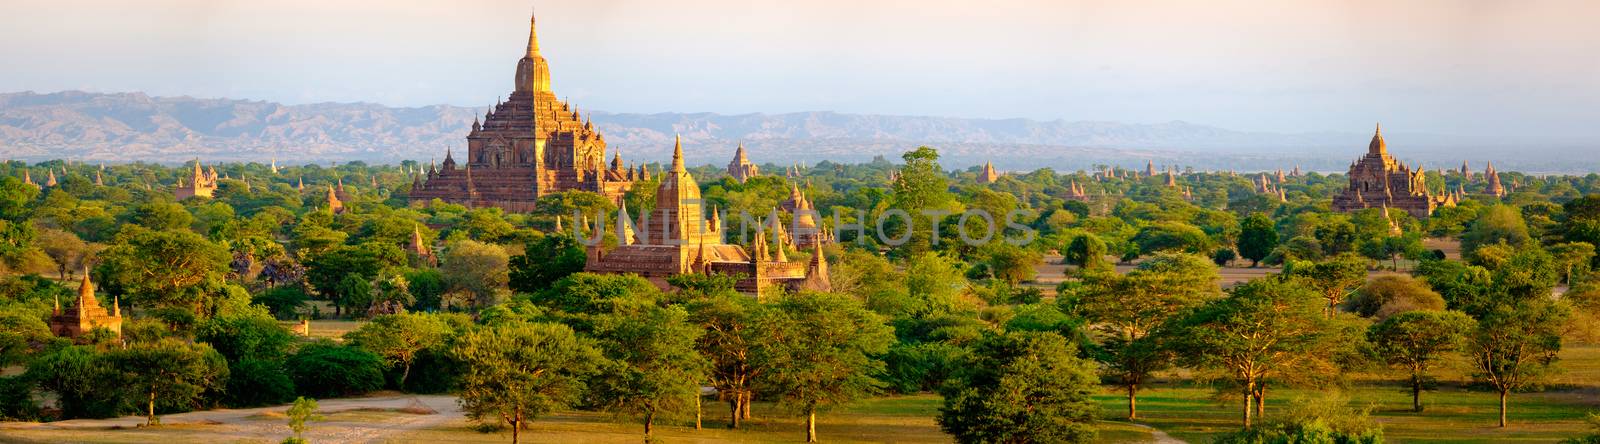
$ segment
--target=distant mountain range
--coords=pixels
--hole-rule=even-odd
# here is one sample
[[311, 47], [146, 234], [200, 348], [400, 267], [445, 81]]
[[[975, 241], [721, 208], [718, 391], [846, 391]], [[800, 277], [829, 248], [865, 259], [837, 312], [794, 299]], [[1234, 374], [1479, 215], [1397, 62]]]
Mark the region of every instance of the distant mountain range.
[[[819, 160], [864, 161], [881, 154], [892, 159], [918, 144], [939, 147], [948, 168], [964, 168], [992, 160], [999, 169], [1028, 170], [1046, 166], [1069, 170], [1103, 164], [1142, 167], [1145, 161], [1207, 169], [1285, 169], [1297, 164], [1307, 169], [1341, 171], [1364, 151], [1369, 134], [1357, 132], [1291, 134], [1236, 131], [1178, 121], [1153, 124], [871, 115], [818, 112], [726, 115], [707, 113], [634, 114], [595, 112], [591, 115], [610, 145], [630, 161], [666, 161], [674, 133], [684, 136], [688, 160], [694, 164], [725, 164], [741, 140], [756, 163], [814, 162]], [[28, 92], [0, 94], [0, 156], [30, 160], [69, 158], [90, 161], [176, 162], [196, 157], [217, 161], [264, 161], [276, 157], [280, 163], [361, 160], [372, 162], [441, 158], [447, 146], [463, 150], [464, 137], [480, 108], [440, 105], [410, 108], [364, 103], [326, 103], [291, 105], [249, 100], [148, 96], [141, 93], [93, 93], [71, 91], [43, 94]], [[1435, 135], [1406, 134], [1414, 149], [1395, 147], [1396, 156], [1426, 161], [1429, 167], [1458, 166], [1465, 152], [1507, 152]], [[1543, 161], [1519, 151], [1519, 159], [1489, 158], [1507, 167], [1544, 171], [1594, 170], [1600, 165], [1574, 164], [1570, 159]]]

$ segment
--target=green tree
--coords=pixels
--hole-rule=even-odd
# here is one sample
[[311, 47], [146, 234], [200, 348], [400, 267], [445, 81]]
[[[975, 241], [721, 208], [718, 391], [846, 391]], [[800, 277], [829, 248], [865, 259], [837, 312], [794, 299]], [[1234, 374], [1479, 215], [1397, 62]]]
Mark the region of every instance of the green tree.
[[[358, 307], [364, 309], [370, 302], [370, 281], [376, 278], [385, 268], [406, 264], [406, 254], [396, 246], [388, 244], [365, 243], [359, 246], [337, 246], [310, 257], [306, 262], [305, 281], [324, 298], [334, 302], [336, 316], [345, 308]], [[362, 301], [348, 301], [343, 298], [348, 294], [369, 297]], [[367, 284], [367, 293], [359, 293], [355, 281]]]
[[96, 351], [92, 346], [81, 345], [66, 347], [42, 354], [29, 363], [25, 378], [37, 382], [39, 389], [55, 395], [63, 418], [96, 417], [109, 417], [117, 415], [129, 408], [124, 386], [106, 384], [116, 381], [120, 375], [109, 366], [105, 355]]
[[591, 384], [600, 402], [609, 410], [642, 414], [644, 418], [644, 433], [647, 439], [652, 436], [655, 419], [659, 413], [679, 411], [693, 405], [698, 409], [701, 383], [706, 379], [707, 362], [694, 348], [703, 330], [689, 322], [687, 312], [681, 307], [664, 308], [652, 306], [639, 312], [612, 315], [602, 323], [596, 335], [601, 348], [610, 360]]
[[[886, 225], [884, 236], [899, 237], [903, 231], [896, 231], [896, 227], [910, 231], [911, 237], [909, 242], [897, 248], [897, 252], [914, 254], [928, 251], [934, 247], [930, 244], [935, 241], [931, 227], [935, 220], [923, 212], [955, 211], [960, 208], [954, 194], [950, 192], [946, 173], [938, 162], [939, 154], [934, 148], [923, 146], [903, 154], [904, 166], [899, 170], [898, 179], [891, 184], [888, 202], [891, 208], [905, 211], [912, 220], [901, 222], [899, 217], [888, 219], [897, 224], [904, 223], [904, 226]], [[952, 226], [944, 231], [955, 230]], [[1005, 215], [994, 215], [1001, 218]]]
[[1106, 243], [1097, 236], [1090, 234], [1081, 234], [1074, 237], [1064, 250], [1064, 260], [1067, 264], [1077, 266], [1080, 271], [1106, 271], [1112, 268], [1105, 258], [1108, 250]]
[[1480, 247], [1500, 243], [1504, 243], [1514, 247], [1519, 247], [1531, 240], [1526, 223], [1519, 211], [1514, 207], [1503, 205], [1493, 205], [1484, 209], [1479, 216], [1461, 236], [1462, 251], [1464, 255], [1473, 253]]
[[37, 241], [41, 249], [55, 262], [59, 279], [64, 280], [68, 279], [70, 273], [86, 265], [86, 261], [94, 249], [91, 245], [83, 241], [76, 235], [68, 231], [45, 228], [37, 231]]
[[550, 233], [532, 242], [525, 247], [524, 254], [511, 257], [509, 261], [509, 285], [511, 290], [520, 293], [534, 293], [547, 288], [558, 280], [574, 273], [581, 272], [586, 264], [586, 255], [582, 246], [567, 233]]
[[1212, 242], [1210, 238], [1204, 231], [1187, 223], [1171, 221], [1159, 221], [1142, 228], [1131, 240], [1138, 245], [1140, 254], [1150, 254], [1164, 251], [1190, 253], [1206, 253], [1212, 250]]
[[1241, 221], [1240, 234], [1237, 244], [1237, 248], [1241, 256], [1252, 261], [1251, 267], [1256, 267], [1262, 259], [1266, 258], [1278, 244], [1278, 234], [1272, 220], [1266, 214], [1257, 212], [1250, 215]]
[[1343, 254], [1330, 259], [1305, 266], [1295, 266], [1285, 272], [1289, 275], [1299, 279], [1301, 283], [1317, 291], [1326, 302], [1323, 313], [1328, 317], [1332, 317], [1337, 307], [1366, 280], [1369, 260], [1353, 254]]
[[937, 419], [942, 430], [955, 436], [958, 442], [968, 443], [1091, 442], [1095, 436], [1093, 423], [1100, 410], [1091, 397], [1097, 389], [1097, 380], [1089, 363], [1076, 357], [1077, 352], [1065, 339], [1053, 333], [1037, 332], [991, 333], [974, 345], [971, 361], [954, 381], [942, 391], [945, 401]]
[[570, 328], [559, 324], [533, 324], [513, 322], [505, 325], [474, 330], [463, 335], [451, 351], [464, 364], [465, 372], [462, 381], [459, 402], [469, 418], [479, 421], [499, 421], [511, 427], [513, 444], [518, 443], [520, 430], [530, 421], [554, 409], [571, 405], [585, 389], [584, 379], [604, 357], [579, 339]]
[[1474, 365], [1476, 378], [1494, 388], [1499, 396], [1499, 427], [1507, 426], [1507, 398], [1510, 391], [1524, 388], [1539, 381], [1551, 370], [1561, 346], [1561, 335], [1569, 312], [1565, 307], [1546, 300], [1532, 299], [1498, 304], [1480, 317], [1476, 329], [1471, 334], [1466, 351]]
[[193, 222], [193, 216], [180, 204], [169, 202], [150, 202], [137, 207], [130, 213], [131, 222], [153, 230], [161, 231], [174, 230], [187, 230]]
[[753, 385], [766, 367], [758, 365], [755, 359], [755, 349], [766, 342], [767, 329], [760, 322], [765, 306], [753, 299], [734, 292], [731, 286], [722, 291], [712, 292], [687, 303], [689, 320], [704, 330], [694, 345], [699, 353], [709, 361], [709, 383], [730, 407], [729, 428], [737, 429], [743, 416], [748, 410], [748, 403], [753, 397]]
[[281, 444], [305, 444], [309, 442], [302, 436], [309, 429], [307, 423], [313, 421], [319, 421], [323, 419], [317, 412], [319, 407], [315, 399], [309, 399], [299, 396], [285, 413], [288, 419], [288, 425], [294, 435], [284, 440]]
[[1423, 283], [1407, 275], [1386, 274], [1373, 277], [1355, 291], [1346, 302], [1346, 308], [1363, 317], [1375, 317], [1379, 322], [1396, 314], [1414, 310], [1444, 310], [1446, 305], [1443, 298]]
[[1488, 270], [1481, 267], [1454, 260], [1438, 260], [1422, 262], [1415, 272], [1444, 299], [1448, 309], [1463, 311], [1475, 317], [1482, 313], [1490, 304], [1488, 300], [1488, 291], [1493, 282], [1492, 275]]
[[462, 240], [450, 244], [441, 259], [440, 270], [444, 274], [446, 286], [453, 291], [462, 291], [472, 295], [477, 307], [486, 307], [500, 301], [507, 290], [509, 257], [503, 248], [497, 245], [468, 240]]
[[0, 219], [11, 221], [22, 221], [27, 219], [32, 212], [31, 205], [41, 192], [38, 188], [24, 183], [17, 178], [9, 176], [0, 177]]
[[1591, 263], [1596, 255], [1595, 245], [1584, 242], [1567, 242], [1550, 246], [1549, 251], [1554, 258], [1557, 266], [1561, 272], [1561, 281], [1569, 284], [1573, 282], [1573, 276], [1576, 272], [1580, 275], [1588, 270]]
[[886, 352], [895, 337], [879, 316], [863, 307], [855, 299], [832, 294], [818, 293], [786, 296], [776, 302], [760, 322], [773, 332], [759, 350], [759, 365], [765, 366], [764, 384], [781, 403], [798, 409], [807, 419], [807, 442], [816, 442], [815, 415], [819, 407], [845, 403], [872, 392], [880, 384], [872, 376], [883, 369], [883, 363], [871, 357]]
[[1112, 273], [1096, 273], [1084, 276], [1082, 286], [1073, 294], [1057, 299], [1065, 311], [1080, 315], [1094, 327], [1100, 337], [1101, 347], [1096, 357], [1104, 364], [1104, 372], [1108, 379], [1125, 389], [1128, 401], [1128, 419], [1137, 419], [1136, 398], [1137, 392], [1153, 373], [1170, 366], [1175, 357], [1173, 351], [1163, 346], [1172, 325], [1169, 321], [1178, 315], [1220, 295], [1217, 268], [1202, 258], [1192, 255], [1163, 253], [1122, 277]]
[[1183, 352], [1182, 360], [1190, 366], [1216, 370], [1241, 391], [1245, 401], [1242, 422], [1246, 428], [1250, 427], [1258, 389], [1270, 377], [1284, 372], [1315, 373], [1326, 363], [1318, 361], [1317, 357], [1327, 355], [1335, 339], [1328, 334], [1329, 322], [1323, 312], [1325, 308], [1316, 292], [1290, 281], [1270, 277], [1253, 280], [1233, 288], [1227, 297], [1208, 302], [1179, 320], [1182, 329], [1168, 345]]
[[346, 342], [376, 354], [384, 359], [388, 365], [401, 367], [401, 373], [396, 386], [404, 390], [413, 364], [421, 352], [428, 349], [440, 347], [454, 335], [452, 327], [439, 316], [420, 313], [404, 313], [379, 316], [344, 335]]
[[903, 154], [904, 167], [900, 169], [897, 180], [891, 186], [891, 197], [894, 207], [906, 210], [916, 216], [919, 210], [928, 209], [949, 209], [955, 202], [955, 196], [950, 193], [946, 174], [938, 162], [939, 156], [937, 150], [926, 146], [921, 146], [914, 150]]
[[983, 262], [994, 278], [1002, 280], [1011, 285], [1015, 285], [1021, 282], [1033, 280], [1037, 274], [1037, 266], [1042, 259], [1042, 254], [1034, 250], [1001, 242], [984, 246], [980, 251], [985, 257]]
[[366, 309], [370, 307], [373, 301], [374, 292], [371, 283], [360, 274], [353, 273], [345, 276], [339, 283], [335, 290], [337, 306], [343, 308], [346, 313], [365, 318]]
[[916, 317], [925, 317], [962, 311], [968, 308], [960, 298], [960, 292], [968, 285], [961, 269], [962, 263], [958, 260], [934, 253], [919, 253], [908, 259], [905, 265], [904, 289], [910, 301], [906, 308], [906, 314]]
[[156, 342], [135, 344], [126, 349], [113, 351], [106, 356], [110, 366], [120, 373], [124, 382], [129, 389], [147, 396], [147, 425], [157, 425], [156, 408], [159, 395], [163, 405], [176, 408], [190, 407], [204, 392], [222, 389], [228, 377], [228, 367], [225, 358], [207, 344], [191, 344], [171, 339]]
[[588, 334], [595, 333], [597, 323], [605, 321], [604, 317], [612, 314], [635, 313], [657, 304], [664, 298], [661, 291], [646, 279], [635, 275], [617, 275], [586, 273], [576, 273], [558, 281], [551, 287], [531, 296], [527, 299], [540, 307], [550, 310], [550, 314], [581, 333]]
[[201, 318], [211, 315], [204, 308], [212, 298], [220, 292], [231, 259], [226, 249], [189, 231], [155, 231], [134, 227], [126, 227], [100, 255], [100, 263], [97, 269], [98, 282], [113, 293], [121, 293], [126, 302], [150, 308], [177, 307], [185, 308]]
[[1373, 344], [1376, 355], [1391, 367], [1406, 371], [1413, 396], [1413, 411], [1420, 412], [1424, 409], [1419, 397], [1431, 378], [1427, 372], [1448, 353], [1460, 350], [1466, 336], [1475, 328], [1473, 320], [1465, 314], [1457, 311], [1427, 311], [1419, 310], [1400, 313], [1372, 326], [1368, 333], [1369, 340]]

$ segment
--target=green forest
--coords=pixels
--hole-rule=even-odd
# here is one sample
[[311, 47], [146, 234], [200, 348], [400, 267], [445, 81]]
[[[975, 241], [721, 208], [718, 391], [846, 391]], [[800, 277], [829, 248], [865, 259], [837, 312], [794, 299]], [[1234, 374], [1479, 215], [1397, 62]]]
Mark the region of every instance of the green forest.
[[[585, 418], [626, 427], [632, 438], [726, 442], [935, 440], [968, 443], [1140, 442], [1156, 433], [1196, 443], [1362, 443], [1440, 441], [1600, 443], [1600, 320], [1600, 175], [1548, 176], [1500, 172], [1506, 195], [1485, 194], [1482, 174], [1427, 170], [1424, 184], [1436, 195], [1465, 189], [1465, 199], [1420, 218], [1391, 207], [1335, 213], [1330, 200], [1350, 182], [1342, 174], [1174, 170], [1170, 175], [1104, 165], [1089, 171], [1016, 171], [980, 184], [980, 167], [948, 171], [934, 148], [923, 147], [858, 165], [824, 162], [739, 182], [714, 165], [692, 168], [707, 207], [729, 214], [768, 215], [797, 189], [814, 203], [824, 229], [854, 225], [818, 251], [776, 246], [795, 263], [825, 254], [832, 291], [750, 296], [735, 290], [736, 275], [683, 274], [665, 290], [638, 275], [585, 273], [584, 235], [614, 246], [618, 205], [597, 194], [575, 191], [543, 196], [532, 214], [438, 202], [413, 204], [407, 196], [425, 165], [219, 163], [216, 195], [175, 200], [173, 190], [198, 164], [0, 163], [0, 419], [20, 424], [139, 415], [156, 432], [164, 416], [203, 410], [290, 405], [284, 442], [303, 442], [319, 402], [387, 393], [451, 395], [473, 427], [447, 439], [520, 442], [541, 439], [540, 424]], [[51, 318], [81, 300], [86, 281], [98, 304], [123, 316], [119, 333], [101, 327], [69, 338], [51, 330]], [[851, 419], [881, 414], [925, 423], [931, 436], [886, 429], [874, 437]], [[637, 182], [622, 202], [634, 216], [653, 210], [656, 183]], [[1018, 216], [1008, 221], [963, 217], [972, 211]], [[565, 431], [550, 440], [587, 441], [582, 432]], [[337, 188], [343, 209], [331, 212], [328, 196]], [[1260, 181], [1273, 181], [1283, 194], [1260, 192]], [[876, 228], [910, 240], [886, 243]], [[752, 248], [749, 235], [725, 239]]]

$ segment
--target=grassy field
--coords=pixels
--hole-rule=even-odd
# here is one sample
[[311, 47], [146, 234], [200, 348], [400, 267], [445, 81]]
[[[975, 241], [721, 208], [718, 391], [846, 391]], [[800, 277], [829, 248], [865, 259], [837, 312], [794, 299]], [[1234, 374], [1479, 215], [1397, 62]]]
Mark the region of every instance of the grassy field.
[[[951, 438], [941, 432], [934, 420], [941, 401], [936, 395], [874, 398], [818, 414], [819, 439], [829, 442], [861, 443], [876, 442], [952, 442]], [[734, 443], [803, 442], [805, 432], [803, 418], [767, 403], [753, 404], [752, 418], [737, 430], [726, 429], [726, 405], [707, 403], [702, 431], [693, 430], [692, 418], [669, 418], [659, 421], [655, 431], [655, 442]], [[580, 412], [563, 412], [539, 419], [522, 436], [524, 442], [543, 443], [634, 443], [642, 440], [642, 425], [637, 421], [602, 413]], [[483, 433], [476, 431], [466, 420], [456, 420], [436, 427], [402, 432], [390, 438], [390, 442], [420, 442], [501, 443], [509, 441], [509, 431]]]
[[[1562, 354], [1562, 373], [1551, 378], [1548, 391], [1513, 394], [1510, 398], [1509, 428], [1497, 428], [1498, 400], [1494, 393], [1470, 386], [1464, 366], [1458, 362], [1440, 372], [1441, 383], [1437, 390], [1423, 393], [1425, 412], [1415, 413], [1410, 410], [1410, 393], [1405, 387], [1384, 375], [1354, 374], [1345, 388], [1326, 391], [1342, 391], [1353, 407], [1370, 409], [1372, 417], [1384, 427], [1385, 436], [1389, 442], [1552, 442], [1586, 432], [1589, 428], [1583, 419], [1587, 411], [1600, 411], [1600, 345], [1569, 346]], [[1139, 396], [1141, 423], [1157, 428], [1177, 438], [1192, 442], [1205, 442], [1216, 434], [1237, 429], [1241, 416], [1239, 400], [1215, 401], [1212, 389], [1179, 382], [1159, 385]], [[1268, 420], [1279, 413], [1288, 400], [1300, 397], [1325, 396], [1325, 390], [1285, 389], [1268, 391]], [[1122, 418], [1126, 411], [1126, 396], [1109, 391], [1096, 397], [1108, 418]]]

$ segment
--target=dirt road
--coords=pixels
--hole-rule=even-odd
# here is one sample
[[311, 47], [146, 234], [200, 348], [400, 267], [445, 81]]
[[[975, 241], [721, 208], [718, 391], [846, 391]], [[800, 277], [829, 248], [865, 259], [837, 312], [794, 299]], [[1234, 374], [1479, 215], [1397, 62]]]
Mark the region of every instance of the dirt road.
[[[93, 420], [86, 419], [41, 423], [0, 423], [0, 441], [68, 443], [73, 442], [157, 442], [165, 444], [196, 442], [278, 442], [290, 435], [284, 412], [288, 405], [262, 408], [212, 410], [161, 416], [162, 426], [156, 429], [141, 427], [145, 420], [140, 416]], [[426, 428], [464, 417], [453, 395], [411, 395], [319, 400], [319, 411], [326, 419], [312, 423], [306, 437], [313, 443], [374, 443], [404, 431]]]

